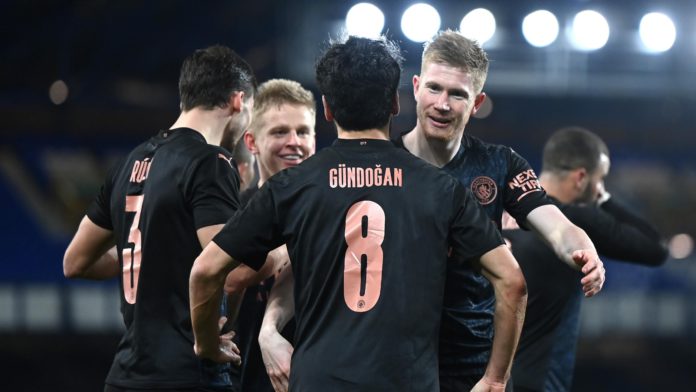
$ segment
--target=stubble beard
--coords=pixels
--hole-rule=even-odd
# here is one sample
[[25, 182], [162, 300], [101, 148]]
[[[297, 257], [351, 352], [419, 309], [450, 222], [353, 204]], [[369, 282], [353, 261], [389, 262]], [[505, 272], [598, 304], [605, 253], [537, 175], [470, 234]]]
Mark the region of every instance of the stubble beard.
[[425, 137], [429, 142], [445, 143], [449, 143], [456, 140], [460, 134], [457, 130], [457, 126], [456, 121], [450, 123], [447, 128], [443, 129], [436, 128], [430, 124], [430, 120], [427, 114], [423, 113], [419, 118], [419, 122]]

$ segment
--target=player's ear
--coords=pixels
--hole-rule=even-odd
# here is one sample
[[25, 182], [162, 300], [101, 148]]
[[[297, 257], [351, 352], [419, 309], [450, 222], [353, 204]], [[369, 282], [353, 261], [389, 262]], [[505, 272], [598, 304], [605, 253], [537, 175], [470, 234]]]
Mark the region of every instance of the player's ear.
[[400, 110], [399, 97], [398, 90], [393, 97], [392, 108], [391, 114], [395, 116], [399, 114]]
[[242, 110], [244, 96], [244, 92], [242, 91], [238, 91], [233, 93], [230, 97], [229, 102], [229, 107], [232, 114], [236, 113], [240, 113]]
[[414, 97], [416, 96], [420, 86], [420, 79], [419, 75], [414, 75], [412, 79], [413, 87], [413, 91]]
[[324, 115], [325, 119], [329, 122], [333, 122], [334, 121], [334, 117], [324, 95], [322, 95], [322, 102], [324, 110]]
[[485, 92], [481, 92], [475, 97], [474, 106], [472, 111], [472, 115], [476, 113], [480, 108], [486, 98], [486, 94]]
[[578, 189], [583, 189], [586, 185], [587, 181], [589, 181], [589, 177], [588, 173], [586, 169], [581, 167], [574, 170], [573, 172], [575, 187]]
[[244, 133], [243, 138], [246, 147], [251, 153], [256, 155], [259, 151], [256, 145], [255, 137], [253, 133], [248, 130]]

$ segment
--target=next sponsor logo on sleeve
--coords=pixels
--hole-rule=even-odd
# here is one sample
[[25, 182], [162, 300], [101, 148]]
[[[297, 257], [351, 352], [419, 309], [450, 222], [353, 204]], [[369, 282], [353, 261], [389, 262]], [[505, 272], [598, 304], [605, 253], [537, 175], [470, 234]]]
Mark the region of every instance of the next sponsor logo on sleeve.
[[534, 192], [538, 192], [542, 190], [542, 188], [535, 173], [533, 169], [529, 169], [519, 173], [513, 177], [512, 181], [508, 182], [508, 185], [511, 190], [518, 190], [522, 192], [520, 196], [517, 199], [518, 201], [527, 195]]

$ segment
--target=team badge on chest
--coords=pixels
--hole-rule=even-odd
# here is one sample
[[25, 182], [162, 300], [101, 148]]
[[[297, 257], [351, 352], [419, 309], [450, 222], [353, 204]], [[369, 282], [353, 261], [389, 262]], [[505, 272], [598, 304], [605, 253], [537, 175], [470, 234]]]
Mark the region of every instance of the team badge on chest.
[[471, 190], [474, 195], [477, 199], [481, 205], [485, 205], [489, 204], [494, 201], [497, 195], [497, 188], [496, 184], [490, 177], [484, 176], [479, 176], [474, 179], [471, 184]]

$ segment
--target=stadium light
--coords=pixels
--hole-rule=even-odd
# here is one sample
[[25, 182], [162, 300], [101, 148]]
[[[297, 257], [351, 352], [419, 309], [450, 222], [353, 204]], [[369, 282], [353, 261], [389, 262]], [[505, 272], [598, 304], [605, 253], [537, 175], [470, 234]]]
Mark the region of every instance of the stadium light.
[[409, 39], [415, 42], [424, 42], [432, 38], [439, 30], [441, 21], [440, 16], [436, 9], [428, 4], [422, 3], [418, 3], [411, 6], [403, 13], [401, 21], [401, 28], [405, 36]]
[[559, 24], [557, 19], [554, 14], [546, 10], [538, 10], [529, 14], [523, 19], [522, 28], [523, 36], [529, 44], [535, 47], [545, 47], [551, 44], [557, 39], [559, 32]]
[[489, 10], [482, 8], [478, 8], [471, 11], [462, 18], [460, 25], [460, 32], [466, 37], [477, 41], [482, 45], [491, 39], [495, 33], [496, 29], [496, 21], [494, 15]]
[[60, 105], [64, 103], [67, 99], [69, 94], [69, 89], [66, 83], [62, 80], [56, 80], [50, 85], [49, 90], [49, 97], [52, 103], [56, 105]]
[[385, 20], [383, 12], [376, 6], [370, 3], [359, 3], [351, 7], [346, 16], [345, 24], [348, 34], [368, 38], [375, 38], [379, 37], [384, 26]]
[[671, 256], [675, 259], [685, 259], [689, 257], [692, 253], [694, 248], [694, 240], [690, 235], [685, 233], [680, 233], [682, 234], [677, 234], [670, 239], [669, 244], [669, 251]]
[[676, 29], [672, 20], [665, 14], [656, 12], [652, 12], [643, 16], [640, 22], [639, 29], [639, 35], [646, 51], [654, 53], [659, 53], [669, 50], [673, 45], [676, 39]]
[[606, 19], [598, 12], [591, 10], [585, 10], [575, 14], [569, 34], [571, 44], [577, 49], [585, 51], [590, 51], [599, 49], [605, 46], [608, 40], [610, 32], [609, 25]]

